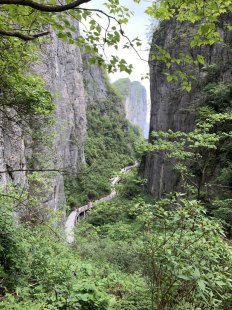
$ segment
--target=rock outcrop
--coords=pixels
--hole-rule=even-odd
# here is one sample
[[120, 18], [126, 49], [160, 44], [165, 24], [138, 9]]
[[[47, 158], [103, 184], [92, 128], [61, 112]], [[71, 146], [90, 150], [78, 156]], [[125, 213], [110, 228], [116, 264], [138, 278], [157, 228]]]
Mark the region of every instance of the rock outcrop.
[[[41, 52], [42, 56], [42, 62], [39, 66], [35, 67], [35, 71], [41, 75], [46, 82], [48, 88], [55, 96], [55, 126], [52, 128], [54, 137], [53, 144], [53, 154], [51, 154], [51, 164], [57, 169], [73, 171], [73, 173], [77, 172], [84, 161], [84, 143], [86, 131], [86, 103], [83, 79], [83, 71], [82, 56], [79, 48], [74, 45], [67, 44], [61, 41], [53, 34], [50, 42], [42, 48]], [[62, 175], [58, 175], [53, 178], [51, 184], [52, 187], [48, 205], [56, 209], [59, 205], [65, 201]], [[43, 151], [45, 158], [47, 150]], [[33, 147], [37, 148], [37, 144]]]
[[27, 154], [26, 147], [27, 149], [24, 133], [20, 125], [14, 121], [14, 114], [12, 110], [12, 119], [8, 119], [6, 116], [1, 113], [0, 118], [0, 173], [0, 183], [3, 188], [10, 182], [24, 186], [26, 185], [26, 175], [25, 171], [19, 171], [11, 172], [17, 170], [26, 170], [26, 158]]
[[[162, 62], [152, 61], [150, 66], [151, 90], [151, 109], [150, 132], [155, 131], [166, 131], [168, 130], [189, 132], [194, 128], [195, 120], [195, 110], [202, 99], [201, 89], [209, 77], [204, 69], [214, 66], [218, 67], [217, 74], [217, 81], [225, 83], [231, 83], [232, 78], [231, 71], [232, 56], [231, 53], [231, 35], [224, 29], [219, 27], [222, 36], [227, 45], [217, 44], [210, 46], [204, 46], [200, 48], [189, 49], [186, 40], [191, 33], [191, 28], [185, 25], [171, 21], [161, 23], [158, 30], [154, 33], [151, 51], [154, 51], [156, 44], [169, 51], [172, 57], [178, 57], [178, 54], [182, 52], [194, 57], [198, 54], [205, 56], [205, 65], [193, 66], [187, 69], [197, 77], [196, 82], [193, 83], [191, 92], [189, 93], [180, 90], [180, 85], [177, 81], [168, 83], [164, 74], [165, 68]], [[155, 197], [160, 197], [164, 194], [181, 189], [181, 183], [178, 175], [164, 157], [159, 154], [151, 152], [147, 154], [145, 162], [145, 177], [147, 180], [147, 188], [149, 193]], [[151, 143], [153, 139], [150, 134], [149, 140]], [[186, 67], [181, 69], [186, 70]]]
[[[46, 125], [41, 121], [31, 120], [30, 128], [26, 128], [18, 123], [12, 122], [2, 117], [0, 127], [0, 164], [1, 178], [0, 182], [4, 187], [10, 180], [21, 186], [25, 186], [30, 190], [30, 182], [28, 182], [28, 172], [24, 171], [13, 172], [17, 170], [38, 169], [50, 168], [51, 169], [70, 170], [76, 173], [84, 161], [84, 143], [86, 131], [86, 103], [83, 79], [83, 73], [82, 56], [80, 50], [77, 46], [64, 43], [58, 39], [53, 32], [48, 43], [42, 45], [41, 50], [41, 59], [40, 63], [33, 65], [32, 71], [39, 75], [46, 81], [47, 89], [53, 93], [55, 98], [55, 105], [54, 120], [53, 124]], [[63, 174], [58, 173], [49, 175], [47, 180], [48, 190], [44, 192], [44, 205], [55, 210], [59, 208], [65, 201], [63, 178]], [[40, 141], [43, 135], [49, 136], [49, 140], [48, 145]], [[37, 130], [41, 136], [35, 138]]]
[[136, 81], [131, 82], [128, 78], [120, 79], [113, 83], [114, 86], [121, 95], [123, 96], [125, 104], [126, 117], [130, 122], [139, 127], [142, 131], [144, 138], [148, 137], [148, 106], [147, 93], [145, 88], [140, 82]]
[[[84, 54], [83, 57], [83, 69], [84, 67], [83, 76], [85, 88], [85, 92], [87, 105], [87, 110], [97, 106], [101, 111], [102, 117], [104, 114], [108, 114], [110, 108], [110, 104], [112, 104], [112, 101], [115, 101], [114, 108], [121, 115], [125, 118], [125, 110], [124, 105], [121, 99], [121, 97], [116, 95], [108, 76], [104, 69], [94, 64], [90, 64], [88, 60], [90, 56], [88, 54]], [[109, 101], [109, 104], [106, 102]]]
[[96, 105], [100, 102], [105, 100], [107, 97], [109, 89], [109, 83], [107, 79], [107, 75], [108, 74], [104, 73], [103, 69], [96, 65], [90, 65], [89, 62], [90, 55], [85, 53], [82, 57], [83, 59], [83, 75], [87, 104], [88, 106], [92, 105]]

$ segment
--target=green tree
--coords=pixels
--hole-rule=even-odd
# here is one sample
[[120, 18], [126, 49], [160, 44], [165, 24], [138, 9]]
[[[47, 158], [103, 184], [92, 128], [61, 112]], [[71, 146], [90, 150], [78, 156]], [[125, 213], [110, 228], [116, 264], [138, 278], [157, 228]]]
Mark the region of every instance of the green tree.
[[[126, 35], [122, 27], [128, 23], [128, 19], [132, 14], [127, 7], [121, 5], [118, 0], [108, 1], [104, 2], [105, 11], [98, 9], [79, 7], [91, 0], [64, 1], [63, 4], [59, 4], [55, 1], [12, 0], [8, 1], [0, 1], [0, 2], [0, 36], [5, 37], [11, 37], [18, 38], [24, 41], [31, 41], [41, 37], [48, 36], [53, 28], [58, 37], [66, 42], [77, 45], [93, 55], [89, 62], [93, 63], [97, 63], [107, 68], [109, 72], [114, 72], [118, 70], [130, 73], [132, 69], [132, 65], [128, 65], [125, 60], [113, 55], [106, 63], [104, 54], [106, 46], [118, 49], [118, 45], [122, 38], [126, 39], [125, 48], [137, 46], [141, 44], [137, 37], [131, 41]], [[81, 35], [79, 29], [78, 22], [84, 24], [84, 28]], [[104, 27], [104, 22], [101, 21], [105, 18], [109, 26]]]
[[82, 257], [91, 257], [97, 261], [105, 263], [109, 262], [130, 275], [140, 274], [146, 281], [150, 292], [142, 305], [146, 308], [146, 303], [149, 310], [167, 310], [171, 309], [180, 310], [186, 309], [190, 310], [197, 309], [220, 309], [229, 310], [231, 306], [231, 292], [232, 284], [230, 275], [232, 263], [231, 248], [225, 243], [222, 227], [218, 221], [207, 218], [205, 208], [197, 200], [187, 200], [177, 193], [156, 202], [152, 201], [138, 195], [129, 200], [127, 194], [122, 191], [122, 195], [117, 197], [114, 201], [99, 204], [97, 208], [92, 210], [87, 219], [80, 224], [76, 232], [76, 248]]
[[194, 74], [192, 74], [193, 69], [193, 65], [204, 66], [204, 57], [199, 53], [200, 49], [199, 48], [205, 45], [212, 45], [217, 43], [221, 43], [225, 44], [223, 36], [220, 30], [220, 27], [225, 29], [232, 30], [230, 14], [232, 10], [232, 1], [216, 0], [209, 1], [201, 0], [192, 1], [184, 0], [159, 0], [154, 2], [146, 9], [146, 13], [151, 17], [159, 21], [158, 29], [166, 22], [171, 22], [179, 29], [179, 33], [182, 29], [186, 42], [186, 49], [189, 49], [190, 53], [183, 52], [182, 50], [175, 53], [175, 57], [172, 56], [170, 51], [167, 50], [163, 47], [159, 46], [152, 42], [152, 50], [150, 54], [150, 66], [155, 65], [158, 61], [164, 64], [163, 72], [167, 77], [167, 81], [179, 81], [183, 90], [191, 91], [191, 85], [195, 78]]
[[138, 252], [140, 252], [145, 274], [150, 287], [152, 305], [151, 310], [166, 310], [173, 309], [177, 310], [186, 309], [231, 309], [231, 292], [232, 284], [230, 276], [231, 265], [232, 261], [231, 250], [228, 246], [222, 239], [223, 233], [220, 224], [216, 221], [206, 218], [204, 208], [196, 201], [190, 201], [173, 196], [169, 199], [160, 200], [153, 209], [148, 205], [144, 205], [144, 211], [139, 218], [144, 228], [144, 234], [142, 238], [142, 243], [138, 241]]

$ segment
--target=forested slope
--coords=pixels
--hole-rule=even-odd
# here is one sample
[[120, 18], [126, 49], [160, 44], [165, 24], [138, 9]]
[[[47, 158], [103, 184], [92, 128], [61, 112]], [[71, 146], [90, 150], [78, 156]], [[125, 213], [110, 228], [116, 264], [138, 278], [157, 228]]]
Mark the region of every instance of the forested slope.
[[94, 200], [110, 192], [110, 184], [109, 179], [122, 168], [127, 165], [133, 164], [136, 158], [136, 147], [142, 139], [142, 136], [137, 128], [126, 119], [125, 107], [122, 99], [115, 91], [109, 81], [106, 73], [101, 69], [95, 65], [88, 65], [89, 56], [85, 54], [84, 67], [84, 78], [87, 102], [87, 135], [85, 145], [85, 153], [86, 165], [84, 166], [80, 176], [76, 178], [74, 177], [66, 178], [66, 187], [69, 201], [73, 207], [89, 201]]

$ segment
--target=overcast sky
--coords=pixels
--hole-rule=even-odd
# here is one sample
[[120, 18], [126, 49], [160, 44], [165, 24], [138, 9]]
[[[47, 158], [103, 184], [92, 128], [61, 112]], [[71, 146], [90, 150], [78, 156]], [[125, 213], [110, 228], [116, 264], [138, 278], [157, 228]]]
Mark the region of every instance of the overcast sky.
[[[148, 50], [147, 37], [148, 27], [150, 23], [148, 16], [144, 12], [150, 1], [145, 0], [141, 0], [140, 4], [133, 3], [133, 0], [121, 0], [121, 3], [129, 8], [130, 10], [134, 12], [134, 16], [131, 17], [129, 23], [125, 26], [123, 26], [124, 31], [128, 37], [132, 40], [133, 38], [138, 37], [142, 40], [143, 44], [142, 48], [139, 48], [138, 51], [142, 58], [148, 60]], [[111, 80], [112, 82], [120, 78], [129, 77], [132, 81], [135, 80], [140, 81], [146, 88], [149, 93], [149, 80], [142, 80], [141, 82], [141, 77], [147, 73], [148, 73], [148, 66], [146, 62], [139, 59], [138, 55], [132, 50], [122, 49], [117, 50], [119, 51], [111, 50], [106, 53], [111, 53], [120, 57], [124, 58], [127, 62], [132, 64], [134, 68], [133, 73], [129, 76], [128, 74], [119, 72], [110, 75]], [[92, 0], [87, 5], [83, 5], [83, 7], [96, 8], [105, 10], [102, 5], [103, 1], [96, 0]]]

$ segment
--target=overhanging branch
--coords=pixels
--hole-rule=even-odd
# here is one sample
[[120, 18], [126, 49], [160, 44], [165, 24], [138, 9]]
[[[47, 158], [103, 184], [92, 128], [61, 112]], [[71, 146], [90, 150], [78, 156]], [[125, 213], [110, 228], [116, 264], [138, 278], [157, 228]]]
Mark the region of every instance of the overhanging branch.
[[33, 0], [0, 0], [0, 5], [17, 5], [30, 7], [36, 10], [43, 12], [61, 12], [76, 8], [82, 4], [83, 4], [88, 2], [92, 0], [77, 0], [72, 2], [68, 4], [62, 5], [47, 5], [32, 1]]
[[15, 37], [21, 39], [25, 41], [28, 41], [33, 40], [40, 37], [48, 35], [50, 32], [48, 31], [36, 34], [30, 35], [24, 34], [20, 32], [16, 31], [7, 31], [0, 29], [0, 36], [2, 36]]
[[[109, 24], [111, 19], [115, 21], [118, 24], [120, 33], [122, 37], [124, 37], [128, 42], [130, 46], [135, 52], [140, 59], [141, 60], [145, 62], [147, 62], [147, 60], [143, 59], [137, 50], [134, 46], [133, 42], [130, 39], [125, 33], [123, 29], [122, 30], [122, 25], [117, 18], [113, 16], [108, 14], [104, 11], [99, 9], [83, 8], [76, 8], [76, 10], [79, 10], [93, 12], [97, 12], [107, 17], [109, 22], [108, 21], [108, 25], [106, 31], [106, 33], [109, 27]], [[105, 42], [106, 40], [106, 35], [105, 37]]]

